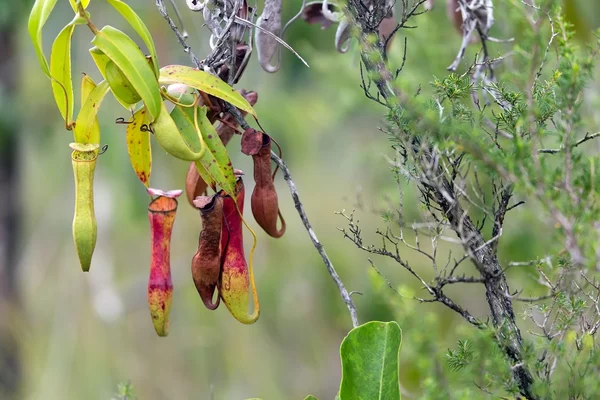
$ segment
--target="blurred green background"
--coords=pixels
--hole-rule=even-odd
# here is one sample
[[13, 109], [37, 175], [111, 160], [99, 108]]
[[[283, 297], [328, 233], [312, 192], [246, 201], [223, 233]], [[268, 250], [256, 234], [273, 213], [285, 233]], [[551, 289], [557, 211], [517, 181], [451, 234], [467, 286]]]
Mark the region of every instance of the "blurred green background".
[[[73, 138], [64, 128], [52, 97], [50, 83], [38, 65], [25, 25], [31, 2], [0, 0], [0, 190], [3, 198], [0, 213], [0, 352], [0, 399], [60, 400], [69, 399], [110, 399], [119, 382], [131, 381], [139, 399], [243, 399], [256, 396], [266, 400], [303, 399], [309, 392], [324, 400], [334, 398], [340, 382], [339, 344], [351, 326], [348, 313], [296, 213], [283, 178], [277, 180], [280, 205], [289, 227], [284, 237], [275, 241], [259, 230], [255, 264], [262, 316], [252, 327], [239, 324], [221, 306], [215, 313], [204, 309], [190, 277], [190, 261], [196, 249], [200, 224], [198, 213], [182, 199], [173, 235], [171, 264], [175, 289], [169, 337], [159, 339], [153, 330], [146, 301], [146, 288], [150, 251], [146, 208], [148, 197], [129, 165], [122, 126], [113, 124], [116, 117], [128, 117], [111, 96], [101, 109], [102, 142], [110, 146], [97, 165], [95, 193], [99, 235], [91, 273], [81, 273], [71, 237], [74, 190], [68, 144]], [[345, 220], [333, 212], [355, 209], [366, 239], [376, 241], [375, 228], [384, 226], [380, 212], [394, 206], [399, 197], [387, 157], [394, 157], [385, 135], [376, 128], [385, 124], [383, 109], [367, 99], [359, 86], [359, 59], [356, 45], [345, 55], [334, 52], [334, 27], [325, 31], [297, 20], [285, 38], [310, 64], [310, 70], [285, 51], [279, 73], [270, 75], [259, 68], [254, 57], [238, 87], [259, 92], [257, 109], [262, 126], [280, 143], [309, 216], [320, 239], [349, 290], [362, 292], [354, 297], [361, 321], [395, 319], [413, 336], [405, 336], [402, 353], [402, 385], [417, 398], [422, 380], [416, 365], [424, 355], [413, 352], [420, 335], [435, 335], [437, 341], [431, 355], [442, 363], [445, 350], [454, 343], [465, 323], [440, 305], [420, 305], [407, 297], [390, 303], [386, 287], [369, 266], [366, 255], [344, 239], [336, 227], [345, 227]], [[447, 19], [443, 2], [439, 1], [433, 11], [418, 18], [419, 29], [409, 31], [408, 62], [399, 81], [407, 91], [429, 93], [432, 76], [443, 76], [461, 41]], [[504, 260], [526, 260], [538, 257], [546, 242], [535, 233], [542, 223], [534, 208], [522, 207], [509, 217], [501, 250]], [[153, 32], [161, 64], [190, 63], [151, 0], [129, 0]], [[187, 164], [170, 158], [154, 145], [152, 186], [165, 189], [183, 188]], [[582, 42], [600, 22], [600, 11], [594, 0], [566, 1], [568, 18], [575, 23]], [[187, 11], [184, 0], [177, 0], [185, 20], [193, 51], [202, 59], [207, 53], [208, 36], [200, 17]], [[88, 55], [90, 33], [80, 26], [73, 41], [75, 81], [83, 71], [100, 80]], [[73, 17], [67, 0], [60, 1], [44, 32], [47, 52], [58, 31]], [[482, 290], [468, 287], [449, 292], [477, 316], [487, 313]], [[402, 285], [419, 293], [418, 283], [390, 261], [374, 258], [376, 264], [395, 286]], [[110, 24], [125, 30], [125, 22], [102, 1], [94, 0], [89, 8], [96, 25]], [[236, 168], [251, 172], [251, 160], [239, 152], [239, 139], [228, 145]], [[419, 220], [415, 192], [405, 192], [406, 220]], [[425, 258], [407, 250], [405, 256], [415, 268], [431, 276], [431, 267]], [[503, 8], [496, 11], [495, 36], [519, 35], [503, 22]], [[533, 279], [526, 272], [511, 274], [511, 289], [523, 288]], [[427, 318], [438, 321], [436, 333], [422, 331], [419, 323]], [[399, 64], [402, 58], [402, 40], [394, 41], [391, 58]], [[285, 17], [294, 15], [302, 2], [297, 0], [285, 2]], [[511, 45], [493, 44], [496, 55], [508, 51]], [[450, 247], [446, 244], [439, 258], [445, 260]], [[253, 185], [247, 178], [248, 194]]]

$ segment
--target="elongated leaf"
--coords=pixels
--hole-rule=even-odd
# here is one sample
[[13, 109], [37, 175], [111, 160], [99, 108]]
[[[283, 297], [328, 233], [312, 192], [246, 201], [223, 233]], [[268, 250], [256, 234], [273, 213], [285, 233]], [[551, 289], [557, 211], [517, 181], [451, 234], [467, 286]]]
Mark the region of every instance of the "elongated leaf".
[[[236, 178], [233, 171], [231, 160], [227, 151], [214, 127], [210, 122], [206, 114], [207, 110], [205, 106], [198, 109], [198, 124], [204, 140], [207, 146], [207, 152], [213, 155], [219, 174], [214, 177], [218, 185], [222, 187], [228, 194], [235, 195], [235, 190]], [[211, 172], [209, 164], [204, 166]]]
[[342, 365], [342, 378], [340, 390], [340, 400], [400, 400], [399, 377], [399, 355], [401, 343], [401, 330], [396, 322], [369, 322], [350, 331], [342, 343], [340, 350]]
[[57, 0], [36, 0], [29, 17], [28, 26], [28, 30], [32, 41], [41, 67], [45, 74], [50, 78], [50, 71], [48, 63], [44, 55], [43, 51], [42, 30], [49, 16], [56, 4]]
[[131, 123], [127, 125], [126, 134], [127, 148], [132, 166], [136, 174], [142, 183], [147, 187], [149, 186], [151, 172], [152, 158], [150, 140], [150, 133], [148, 129], [144, 130], [141, 129], [144, 124], [147, 124], [146, 117], [147, 109], [144, 107], [134, 113]]
[[71, 41], [77, 18], [63, 28], [53, 43], [50, 59], [50, 72], [52, 79], [52, 85], [54, 97], [61, 114], [67, 125], [71, 124], [73, 116], [74, 104], [73, 84], [72, 80], [71, 61]]
[[172, 65], [161, 68], [159, 82], [162, 86], [177, 83], [181, 83], [221, 99], [242, 110], [247, 112], [256, 117], [256, 113], [253, 108], [243, 96], [226, 83], [217, 77], [205, 72], [187, 66], [179, 65]]
[[216, 182], [211, 175], [208, 170], [204, 167], [203, 163], [209, 165], [215, 165], [216, 161], [211, 164], [210, 160], [215, 160], [211, 153], [207, 150], [201, 161], [195, 161], [196, 168], [200, 176], [209, 187], [216, 189]]
[[175, 122], [183, 138], [190, 148], [195, 152], [199, 152], [202, 147], [200, 141], [200, 137], [195, 127], [192, 108], [190, 108], [179, 106], [175, 106], [171, 113], [171, 116]]
[[107, 0], [127, 21], [144, 41], [152, 58], [152, 63], [155, 75], [158, 79], [159, 76], [158, 61], [155, 45], [151, 35], [147, 27], [142, 20], [129, 5], [120, 0]]
[[[216, 184], [222, 188], [229, 194], [235, 193], [235, 181], [236, 181], [230, 159], [226, 150], [214, 128], [206, 116], [206, 107], [196, 108], [177, 106], [172, 111], [171, 115], [184, 139], [194, 151], [199, 151], [200, 147], [200, 140], [195, 126], [194, 115], [194, 110], [196, 110], [198, 117], [198, 123], [201, 133], [202, 138], [206, 144], [207, 148], [205, 154], [196, 164], [200, 176], [212, 187]], [[207, 142], [211, 142], [210, 146]]]
[[134, 42], [124, 33], [110, 26], [105, 26], [102, 30], [98, 32], [92, 42], [95, 45], [109, 57], [121, 70], [141, 97], [149, 112], [149, 122], [153, 122], [158, 116], [161, 110], [162, 104], [162, 98], [156, 77], [145, 57]]
[[[89, 96], [96, 87], [95, 83], [88, 75], [84, 74], [82, 79], [81, 88], [81, 102], [82, 106], [85, 104]], [[99, 144], [100, 138], [100, 128], [97, 116], [96, 116], [90, 135], [90, 143], [95, 143]]]
[[[108, 80], [106, 75], [106, 71], [108, 63], [111, 62], [111, 59], [99, 49], [94, 46], [89, 50], [90, 54], [96, 65], [99, 71], [105, 80]], [[131, 105], [124, 102], [117, 96], [115, 95], [115, 99], [126, 109], [130, 109]]]
[[90, 48], [89, 52], [97, 67], [99, 71], [105, 79], [105, 74], [106, 66], [110, 59], [107, 55], [95, 46], [91, 48]]
[[95, 143], [99, 143], [99, 136], [94, 138], [94, 126], [99, 108], [109, 89], [109, 84], [105, 81], [103, 81], [97, 85], [88, 96], [86, 101], [83, 105], [77, 118], [74, 131], [75, 141], [82, 144]]

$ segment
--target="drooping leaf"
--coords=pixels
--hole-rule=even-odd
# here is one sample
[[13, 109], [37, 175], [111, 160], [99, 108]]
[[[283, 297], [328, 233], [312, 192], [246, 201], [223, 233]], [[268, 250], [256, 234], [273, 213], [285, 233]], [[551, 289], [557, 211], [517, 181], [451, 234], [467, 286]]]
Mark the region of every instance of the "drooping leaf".
[[148, 129], [141, 129], [146, 123], [146, 109], [144, 107], [134, 113], [132, 120], [127, 126], [126, 133], [127, 149], [132, 166], [136, 174], [142, 183], [147, 187], [149, 186], [151, 172], [152, 158], [150, 143], [150, 133]]
[[[204, 140], [207, 146], [207, 152], [212, 154], [216, 163], [216, 167], [219, 173], [214, 178], [219, 186], [229, 194], [234, 194], [236, 178], [233, 171], [231, 160], [227, 151], [214, 127], [207, 117], [207, 110], [205, 106], [198, 109], [198, 124]], [[205, 165], [210, 172], [209, 166]], [[201, 158], [201, 163], [204, 162]]]
[[75, 18], [73, 21], [63, 28], [56, 38], [53, 44], [50, 59], [50, 72], [52, 79], [52, 87], [55, 100], [61, 114], [67, 125], [72, 122], [74, 106], [74, 100], [72, 76], [71, 65], [71, 41], [74, 29], [79, 19]]
[[154, 121], [160, 113], [162, 106], [162, 98], [156, 77], [152, 69], [143, 54], [132, 39], [122, 32], [117, 29], [110, 26], [106, 26], [100, 30], [91, 42], [103, 52], [118, 66], [134, 88], [141, 97], [148, 110], [150, 122]]
[[[86, 102], [89, 96], [96, 87], [97, 86], [95, 83], [88, 75], [84, 74], [82, 79], [81, 88], [81, 105], [83, 106]], [[100, 138], [100, 128], [97, 116], [94, 121], [94, 124], [90, 133], [90, 143], [94, 143], [99, 144]]]
[[373, 321], [362, 325], [350, 331], [342, 343], [340, 350], [342, 365], [342, 378], [340, 390], [340, 400], [370, 400], [374, 399], [387, 400], [397, 400], [401, 399], [399, 383], [399, 355], [401, 343], [401, 330], [396, 322], [381, 322]]
[[107, 0], [127, 21], [143, 40], [147, 47], [153, 62], [152, 62], [155, 75], [158, 79], [159, 75], [158, 62], [155, 45], [151, 35], [147, 27], [142, 20], [129, 5], [120, 0]]
[[97, 67], [99, 71], [105, 79], [105, 71], [107, 63], [110, 61], [110, 58], [99, 49], [95, 46], [91, 48], [90, 48], [89, 52]]
[[50, 78], [50, 71], [48, 63], [44, 55], [43, 50], [42, 30], [49, 16], [56, 4], [57, 0], [36, 0], [29, 17], [28, 26], [28, 30], [32, 41], [41, 67], [45, 74]]
[[181, 83], [221, 99], [244, 111], [245, 111], [256, 117], [256, 113], [253, 108], [243, 96], [226, 83], [217, 77], [205, 72], [187, 66], [179, 65], [171, 65], [161, 68], [159, 82], [162, 85]]
[[109, 89], [109, 85], [106, 81], [102, 81], [91, 92], [88, 96], [86, 101], [82, 106], [81, 110], [77, 118], [74, 132], [75, 142], [86, 144], [91, 143], [99, 143], [100, 137], [96, 137], [94, 129], [99, 108]]
[[[109, 63], [112, 63], [111, 59], [98, 48], [94, 45], [89, 51], [92, 58], [103, 78], [108, 81], [107, 76], [107, 67]], [[115, 94], [115, 98], [124, 108], [128, 109], [132, 106], [124, 102]]]

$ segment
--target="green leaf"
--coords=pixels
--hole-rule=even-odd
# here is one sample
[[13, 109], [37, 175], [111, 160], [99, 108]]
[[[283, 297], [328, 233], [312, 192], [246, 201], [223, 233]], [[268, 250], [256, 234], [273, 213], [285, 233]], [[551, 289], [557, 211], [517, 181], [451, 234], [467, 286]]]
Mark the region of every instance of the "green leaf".
[[159, 82], [162, 85], [181, 83], [221, 99], [242, 110], [247, 112], [256, 117], [256, 113], [253, 108], [243, 96], [237, 92], [229, 85], [217, 77], [210, 74], [187, 66], [177, 65], [171, 65], [161, 68]]
[[49, 16], [56, 4], [57, 0], [36, 0], [29, 17], [28, 26], [28, 30], [32, 41], [34, 45], [37, 57], [44, 73], [49, 77], [51, 76], [49, 66], [43, 52], [42, 30]]
[[89, 52], [97, 67], [100, 72], [105, 79], [105, 72], [106, 66], [110, 59], [107, 55], [95, 46], [91, 48], [90, 48]]
[[150, 122], [152, 122], [159, 116], [162, 106], [162, 99], [160, 89], [155, 75], [145, 57], [135, 43], [124, 33], [110, 26], [105, 26], [102, 30], [97, 33], [92, 42], [96, 46], [108, 56], [121, 70], [141, 97], [149, 112]]
[[127, 126], [126, 133], [127, 149], [132, 166], [136, 174], [142, 183], [147, 187], [149, 186], [151, 172], [152, 158], [150, 143], [150, 134], [149, 129], [142, 130], [142, 126], [146, 125], [146, 108], [144, 107], [134, 113], [132, 120]]
[[[184, 138], [176, 123], [167, 109], [165, 104], [161, 102], [162, 111], [159, 116], [151, 125], [153, 132], [153, 137], [163, 149], [173, 156], [185, 161], [196, 161], [202, 158], [206, 151], [206, 146], [200, 146], [199, 150], [195, 151], [191, 146]], [[198, 143], [200, 143], [199, 133], [195, 133], [194, 136], [198, 138]]]
[[399, 373], [399, 355], [401, 343], [401, 330], [396, 322], [369, 322], [350, 331], [342, 343], [340, 350], [342, 365], [342, 378], [340, 390], [340, 400], [400, 400]]
[[94, 132], [94, 128], [98, 111], [102, 102], [109, 90], [109, 86], [106, 81], [102, 81], [97, 87], [92, 90], [82, 107], [76, 121], [74, 132], [75, 141], [82, 144], [95, 143], [99, 143], [100, 138], [98, 132], [97, 136]]
[[[92, 58], [103, 78], [108, 81], [106, 69], [108, 64], [112, 62], [110, 58], [94, 45], [89, 51]], [[115, 99], [126, 109], [130, 109], [131, 105], [124, 102], [117, 96], [115, 95]]]
[[[214, 160], [214, 156], [207, 150], [201, 161], [195, 161], [196, 168], [200, 176], [209, 187], [216, 189], [216, 182], [210, 172], [204, 167], [203, 163], [209, 165], [211, 160]], [[212, 164], [216, 164], [215, 160]]]
[[142, 20], [129, 5], [120, 0], [107, 0], [127, 21], [143, 40], [147, 47], [151, 57], [154, 71], [156, 78], [159, 78], [158, 60], [155, 45], [149, 30]]
[[185, 141], [190, 149], [191, 149], [195, 152], [199, 152], [202, 148], [200, 140], [199, 132], [197, 132], [194, 121], [193, 112], [191, 107], [184, 107], [176, 105], [170, 114]]
[[72, 37], [75, 26], [80, 19], [76, 17], [73, 21], [63, 28], [63, 29], [58, 35], [53, 44], [50, 59], [50, 72], [52, 79], [52, 87], [55, 100], [61, 114], [67, 125], [71, 124], [73, 116], [74, 100], [71, 64], [71, 47]]
[[[200, 161], [215, 179], [217, 184], [228, 194], [234, 196], [235, 192], [236, 179], [228, 152], [219, 137], [214, 127], [206, 115], [207, 111], [206, 107], [202, 107], [198, 109], [198, 124], [204, 140], [207, 146], [207, 154], [211, 153], [214, 158], [214, 165], [212, 160], [207, 160], [210, 164], [204, 164], [204, 157]], [[214, 169], [217, 171], [216, 175], [212, 173]]]
[[[82, 106], [85, 104], [89, 96], [96, 87], [97, 86], [95, 83], [88, 75], [84, 74], [82, 79], [81, 88], [81, 102]], [[99, 143], [100, 137], [100, 128], [97, 116], [94, 121], [94, 124], [90, 133], [90, 143]]]
[[307, 396], [304, 400], [318, 400], [315, 396], [311, 395]]

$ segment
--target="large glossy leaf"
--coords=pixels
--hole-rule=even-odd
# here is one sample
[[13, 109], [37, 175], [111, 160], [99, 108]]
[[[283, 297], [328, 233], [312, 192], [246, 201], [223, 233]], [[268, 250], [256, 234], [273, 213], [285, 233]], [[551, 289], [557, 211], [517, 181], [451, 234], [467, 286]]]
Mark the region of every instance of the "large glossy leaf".
[[58, 35], [53, 44], [50, 59], [50, 72], [52, 79], [52, 87], [55, 100], [62, 116], [68, 125], [72, 123], [74, 104], [74, 100], [72, 76], [71, 65], [71, 45], [74, 29], [79, 19], [75, 18], [71, 23], [64, 27]]
[[401, 330], [396, 322], [369, 322], [350, 331], [342, 343], [340, 351], [342, 363], [342, 378], [340, 390], [340, 400], [397, 400], [401, 399], [399, 381], [399, 355], [401, 343]]
[[[89, 96], [97, 86], [95, 83], [88, 75], [84, 74], [82, 79], [81, 88], [81, 105], [83, 106], [86, 102]], [[97, 116], [94, 121], [94, 124], [90, 132], [90, 143], [99, 144], [100, 138], [100, 128]]]
[[40, 64], [45, 74], [50, 78], [50, 71], [48, 63], [44, 55], [43, 51], [42, 30], [51, 12], [56, 4], [57, 0], [36, 0], [29, 17], [28, 26], [28, 30], [32, 41]]
[[150, 143], [150, 133], [148, 129], [143, 129], [142, 126], [147, 126], [146, 115], [147, 111], [144, 107], [134, 113], [132, 120], [127, 126], [126, 133], [127, 149], [132, 166], [136, 174], [142, 183], [147, 187], [149, 186], [151, 171], [152, 159]]
[[125, 34], [117, 29], [110, 26], [105, 26], [102, 30], [97, 33], [92, 42], [96, 46], [110, 58], [121, 70], [141, 97], [149, 112], [149, 122], [154, 121], [160, 113], [162, 106], [162, 98], [156, 77], [152, 69], [143, 54], [134, 42]]
[[159, 82], [162, 85], [181, 83], [221, 99], [246, 112], [256, 117], [256, 113], [253, 108], [243, 96], [226, 83], [217, 77], [205, 72], [187, 66], [179, 65], [171, 65], [161, 68]]
[[74, 133], [75, 141], [82, 144], [95, 143], [99, 143], [99, 136], [94, 135], [94, 128], [98, 111], [102, 102], [109, 90], [109, 86], [106, 81], [102, 81], [97, 87], [93, 89], [82, 106], [81, 110], [77, 118]]
[[[204, 140], [207, 146], [207, 152], [212, 154], [216, 163], [217, 176], [213, 176], [219, 186], [229, 194], [235, 196], [235, 189], [236, 179], [233, 170], [232, 164], [228, 153], [211, 122], [209, 120], [206, 114], [207, 110], [205, 106], [198, 109], [198, 124]], [[210, 160], [211, 164], [206, 166], [201, 158], [201, 161], [210, 173], [213, 160]]]
[[129, 5], [120, 0], [107, 0], [128, 22], [143, 40], [147, 47], [153, 62], [152, 63], [155, 75], [158, 79], [159, 76], [158, 61], [155, 45], [149, 30], [142, 20]]

